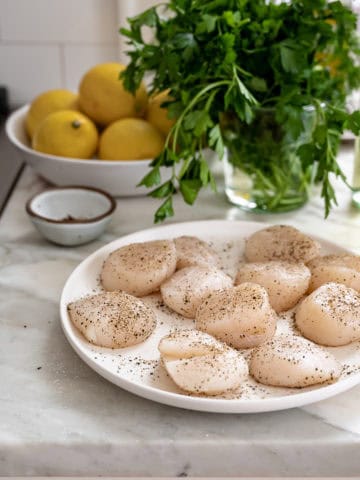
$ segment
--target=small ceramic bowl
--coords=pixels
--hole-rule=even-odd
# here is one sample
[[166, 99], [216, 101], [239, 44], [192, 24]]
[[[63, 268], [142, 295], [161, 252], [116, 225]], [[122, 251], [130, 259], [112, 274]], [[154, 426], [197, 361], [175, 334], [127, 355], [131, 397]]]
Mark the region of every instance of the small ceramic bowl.
[[67, 246], [73, 246], [87, 243], [95, 239], [101, 235], [110, 221], [116, 206], [115, 200], [107, 193], [101, 190], [88, 187], [71, 186], [67, 187], [52, 188], [44, 191], [36, 195], [29, 200], [26, 205], [26, 210], [32, 222], [39, 232], [47, 239], [56, 244]]

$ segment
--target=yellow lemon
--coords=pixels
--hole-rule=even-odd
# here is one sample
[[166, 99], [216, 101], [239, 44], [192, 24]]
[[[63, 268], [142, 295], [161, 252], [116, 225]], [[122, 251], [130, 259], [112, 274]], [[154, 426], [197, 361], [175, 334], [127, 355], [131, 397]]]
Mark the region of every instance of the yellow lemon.
[[70, 109], [77, 110], [77, 95], [69, 90], [61, 89], [53, 89], [45, 92], [36, 97], [31, 104], [25, 120], [25, 127], [28, 135], [31, 139], [37, 127], [44, 118], [51, 113], [59, 110]]
[[[334, 54], [330, 52], [316, 52], [315, 54], [315, 58], [322, 67], [328, 69], [330, 76], [335, 77], [339, 72], [338, 73], [338, 68], [341, 64], [341, 60]], [[330, 23], [330, 18], [326, 23]]]
[[168, 118], [168, 110], [160, 106], [165, 102], [170, 101], [171, 99], [168, 94], [168, 91], [164, 91], [153, 97], [149, 99], [148, 109], [146, 115], [146, 120], [156, 127], [160, 132], [167, 136], [170, 130], [174, 124], [176, 120]]
[[156, 128], [148, 122], [142, 119], [128, 118], [119, 120], [113, 123], [105, 129], [100, 138], [99, 149], [99, 158], [103, 160], [130, 160], [151, 159], [160, 154], [164, 146], [164, 138]]
[[79, 112], [68, 110], [61, 110], [48, 115], [35, 131], [32, 143], [32, 147], [39, 152], [60, 156], [84, 159], [91, 158], [94, 154], [97, 148], [98, 142], [98, 133], [96, 127], [92, 121], [84, 115]]
[[96, 66], [89, 70], [82, 78], [79, 89], [79, 101], [80, 109], [94, 121], [100, 125], [107, 125], [119, 119], [129, 117], [140, 117], [144, 115], [147, 104], [147, 94], [144, 84], [141, 85], [135, 96], [125, 90], [122, 82], [119, 78], [120, 72], [124, 70], [124, 66], [118, 63], [104, 63]]

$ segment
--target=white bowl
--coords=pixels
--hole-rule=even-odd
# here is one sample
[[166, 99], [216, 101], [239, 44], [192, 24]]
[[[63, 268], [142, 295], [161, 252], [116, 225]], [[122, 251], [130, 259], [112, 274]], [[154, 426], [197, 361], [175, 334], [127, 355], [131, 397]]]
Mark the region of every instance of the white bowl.
[[50, 241], [60, 245], [69, 246], [79, 245], [87, 243], [95, 239], [101, 235], [110, 221], [116, 206], [116, 202], [110, 195], [105, 192], [94, 188], [73, 186], [67, 187], [51, 188], [33, 196], [26, 204], [26, 210], [30, 218], [34, 225], [41, 234]]
[[[37, 173], [53, 184], [60, 186], [64, 186], [78, 184], [103, 189], [113, 195], [118, 196], [132, 196], [145, 195], [149, 190], [144, 187], [135, 187], [150, 170], [149, 167], [151, 160], [121, 161], [103, 161], [94, 159], [86, 160], [43, 154], [30, 148], [30, 143], [25, 130], [24, 122], [29, 105], [25, 105], [11, 114], [6, 123], [6, 133], [11, 142], [19, 151], [24, 162], [32, 166]], [[171, 169], [161, 168], [162, 180], [169, 180]]]

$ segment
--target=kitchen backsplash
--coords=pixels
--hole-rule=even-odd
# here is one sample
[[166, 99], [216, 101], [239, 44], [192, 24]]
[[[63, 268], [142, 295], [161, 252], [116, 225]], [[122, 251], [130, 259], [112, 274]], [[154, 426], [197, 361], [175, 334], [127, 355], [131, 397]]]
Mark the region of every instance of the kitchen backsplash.
[[[122, 42], [117, 29], [126, 23], [126, 18], [133, 15], [158, 2], [157, 0], [0, 0], [0, 86], [8, 87], [10, 105], [14, 107], [26, 103], [42, 91], [53, 88], [68, 88], [76, 91], [81, 77], [86, 70], [95, 64], [108, 61], [127, 61], [123, 51], [127, 48]], [[347, 1], [356, 10], [360, 10], [360, 0]]]
[[153, 0], [0, 0], [0, 86], [8, 87], [10, 105], [14, 107], [26, 103], [42, 91], [53, 88], [68, 88], [76, 91], [81, 77], [86, 70], [95, 64], [108, 61], [125, 61], [124, 50], [118, 31], [119, 26], [124, 24], [126, 17], [133, 15], [155, 3]]

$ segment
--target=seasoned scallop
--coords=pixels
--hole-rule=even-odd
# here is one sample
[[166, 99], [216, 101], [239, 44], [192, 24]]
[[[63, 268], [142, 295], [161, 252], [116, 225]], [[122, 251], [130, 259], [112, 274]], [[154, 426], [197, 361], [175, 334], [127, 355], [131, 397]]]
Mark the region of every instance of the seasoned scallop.
[[178, 271], [169, 279], [161, 285], [161, 293], [165, 304], [174, 311], [188, 318], [194, 318], [196, 310], [203, 298], [214, 291], [232, 287], [233, 283], [231, 278], [220, 270], [214, 267], [195, 266], [185, 268]]
[[174, 239], [177, 256], [177, 270], [191, 266], [213, 266], [217, 267], [220, 266], [220, 260], [216, 252], [204, 241], [194, 236], [182, 236]]
[[260, 346], [253, 351], [250, 362], [250, 374], [259, 382], [266, 385], [284, 387], [303, 387], [336, 380], [341, 374], [341, 366], [333, 355], [317, 345], [301, 337], [286, 335], [280, 335]]
[[242, 349], [255, 347], [269, 339], [274, 335], [276, 328], [277, 316], [270, 304], [268, 295], [265, 289], [259, 285], [252, 283], [243, 283], [236, 287], [222, 291], [210, 294], [200, 305], [196, 312], [195, 320], [196, 328], [211, 335], [233, 347]]
[[298, 264], [282, 261], [271, 261], [262, 263], [245, 263], [241, 265], [235, 280], [235, 285], [247, 282], [251, 282], [256, 283], [264, 287], [268, 292], [270, 303], [276, 312], [281, 312], [289, 309], [295, 306], [308, 289], [311, 274], [308, 268], [302, 264]]
[[219, 394], [239, 387], [248, 375], [248, 367], [246, 361], [239, 353], [205, 333], [194, 330], [181, 330], [173, 333], [162, 339], [159, 344], [159, 349], [164, 366], [172, 380], [183, 390], [191, 393], [213, 395]]
[[264, 262], [274, 260], [285, 260], [283, 261], [306, 263], [315, 257], [319, 255], [320, 248], [320, 244], [314, 240], [293, 227], [284, 225], [277, 225], [257, 231], [249, 237], [246, 243], [245, 252], [246, 259], [251, 262]]
[[297, 308], [296, 313], [296, 324], [301, 333], [307, 338], [321, 345], [330, 346], [337, 346], [346, 345], [352, 342], [360, 339], [360, 294], [355, 290], [338, 283], [327, 283], [318, 288], [301, 302]]
[[101, 281], [104, 289], [108, 291], [121, 290], [133, 295], [141, 297], [149, 294], [158, 290], [160, 286], [166, 279], [172, 275], [176, 267], [176, 250], [173, 240], [158, 240], [141, 243], [136, 243], [124, 246], [111, 253], [105, 261], [101, 273]]
[[124, 292], [118, 291], [113, 292], [107, 292], [80, 299], [69, 304], [68, 309], [69, 315], [73, 323], [89, 342], [102, 347], [115, 348], [128, 347], [142, 342], [148, 338], [155, 328], [156, 324], [156, 318], [152, 309], [139, 299]]
[[311, 271], [311, 278], [309, 290], [312, 291], [324, 284], [330, 282], [334, 282], [343, 284], [360, 292], [360, 257], [355, 255], [345, 254], [336, 255], [332, 254], [315, 258], [308, 263], [308, 266]]

